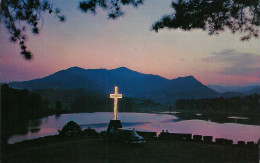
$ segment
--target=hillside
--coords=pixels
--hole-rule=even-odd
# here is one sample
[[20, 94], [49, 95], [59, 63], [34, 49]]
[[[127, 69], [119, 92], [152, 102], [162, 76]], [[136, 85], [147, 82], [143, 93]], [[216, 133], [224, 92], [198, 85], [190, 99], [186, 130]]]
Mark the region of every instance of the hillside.
[[39, 89], [45, 89], [49, 88], [56, 89], [68, 89], [83, 88], [88, 91], [93, 92], [104, 94], [112, 93], [115, 85], [119, 86], [119, 91], [125, 96], [130, 97], [145, 98], [149, 98], [158, 101], [170, 103], [174, 103], [177, 99], [184, 98], [203, 98], [216, 97], [220, 95], [219, 93], [211, 89], [204, 85], [192, 76], [182, 77], [170, 80], [156, 75], [149, 74], [145, 74], [131, 70], [125, 67], [118, 68], [109, 70], [105, 69], [85, 69], [77, 67], [72, 67], [65, 70], [62, 70], [50, 75], [43, 78], [28, 81], [18, 82], [13, 82], [9, 83], [10, 86], [16, 88], [20, 88], [32, 90]]
[[241, 94], [247, 95], [254, 94], [260, 94], [260, 86], [258, 85], [241, 86], [228, 86], [212, 85], [208, 85], [206, 86], [220, 93], [225, 93], [229, 92], [230, 95], [232, 93], [230, 92], [237, 93], [239, 96], [239, 92]]

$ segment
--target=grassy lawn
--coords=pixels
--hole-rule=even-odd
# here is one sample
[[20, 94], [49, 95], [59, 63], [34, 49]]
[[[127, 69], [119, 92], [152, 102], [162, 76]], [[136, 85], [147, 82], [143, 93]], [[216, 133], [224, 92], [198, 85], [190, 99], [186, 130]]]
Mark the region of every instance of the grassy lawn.
[[152, 140], [143, 145], [132, 145], [113, 142], [107, 142], [102, 138], [79, 138], [61, 139], [56, 136], [51, 137], [47, 137], [35, 140], [27, 141], [8, 146], [8, 150], [2, 160], [4, 162], [46, 162], [90, 162], [119, 163], [138, 162], [142, 163], [146, 162], [150, 163], [155, 162], [219, 162], [244, 162], [258, 162], [259, 150], [255, 148], [254, 149], [237, 147], [189, 142], [176, 141], [170, 140]]

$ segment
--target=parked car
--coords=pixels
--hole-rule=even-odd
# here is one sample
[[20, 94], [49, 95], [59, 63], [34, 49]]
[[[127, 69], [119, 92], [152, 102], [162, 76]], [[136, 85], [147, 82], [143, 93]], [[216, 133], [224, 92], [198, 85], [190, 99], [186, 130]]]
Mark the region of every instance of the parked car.
[[138, 135], [134, 129], [123, 129], [121, 128], [116, 130], [116, 134], [119, 140], [124, 142], [126, 143], [137, 144], [141, 144], [145, 143], [145, 139], [142, 136]]

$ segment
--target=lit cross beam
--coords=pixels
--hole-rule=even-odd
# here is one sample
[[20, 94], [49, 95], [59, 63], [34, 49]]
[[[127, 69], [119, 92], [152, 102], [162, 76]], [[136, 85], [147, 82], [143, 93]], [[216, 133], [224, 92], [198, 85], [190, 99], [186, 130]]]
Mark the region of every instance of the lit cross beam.
[[118, 88], [119, 87], [115, 86], [115, 93], [114, 94], [110, 94], [110, 98], [114, 98], [114, 120], [117, 120], [118, 116], [118, 104], [117, 106], [118, 102], [118, 98], [122, 98], [123, 97], [122, 94], [118, 94]]

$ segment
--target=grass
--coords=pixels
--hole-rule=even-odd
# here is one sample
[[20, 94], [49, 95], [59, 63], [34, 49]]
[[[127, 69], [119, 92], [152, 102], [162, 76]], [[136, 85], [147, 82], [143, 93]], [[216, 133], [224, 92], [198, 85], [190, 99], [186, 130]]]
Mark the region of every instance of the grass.
[[40, 162], [68, 162], [113, 163], [126, 163], [130, 162], [137, 163], [146, 163], [161, 162], [165, 163], [170, 162], [200, 162], [198, 163], [207, 162], [239, 162], [243, 163], [248, 162], [258, 162], [259, 158], [259, 150], [256, 148], [247, 148], [209, 144], [199, 143], [187, 141], [188, 142], [168, 140], [151, 140], [142, 145], [132, 145], [115, 142], [108, 142], [101, 138], [88, 138], [84, 137], [78, 138], [68, 138], [62, 139], [57, 136], [51, 136], [34, 140], [30, 140], [8, 146], [6, 153], [2, 159], [3, 162], [15, 162], [19, 163], [26, 162], [33, 162], [31, 163]]

